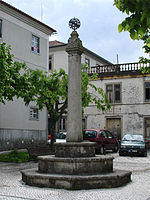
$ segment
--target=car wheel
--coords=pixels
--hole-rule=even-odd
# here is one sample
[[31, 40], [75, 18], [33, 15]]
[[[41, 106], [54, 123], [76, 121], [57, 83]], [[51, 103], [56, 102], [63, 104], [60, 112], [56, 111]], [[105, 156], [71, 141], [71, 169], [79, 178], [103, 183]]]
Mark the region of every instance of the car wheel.
[[123, 156], [123, 154], [120, 150], [119, 152], [119, 156]]
[[95, 154], [99, 154], [100, 152], [100, 150], [96, 149], [95, 150]]
[[145, 151], [143, 155], [145, 157], [147, 157], [147, 151]]
[[105, 154], [105, 151], [103, 146], [101, 146], [100, 149], [100, 154]]
[[113, 152], [117, 152], [118, 150], [118, 146], [117, 144], [113, 150]]

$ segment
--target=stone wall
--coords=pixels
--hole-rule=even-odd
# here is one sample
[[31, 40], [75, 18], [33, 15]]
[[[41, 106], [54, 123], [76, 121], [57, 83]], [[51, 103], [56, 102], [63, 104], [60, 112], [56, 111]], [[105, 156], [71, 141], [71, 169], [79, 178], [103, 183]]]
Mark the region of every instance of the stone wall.
[[21, 149], [29, 147], [33, 147], [38, 145], [38, 146], [46, 144], [47, 140], [47, 136], [46, 131], [30, 130], [18, 130], [4, 129], [0, 129], [0, 151], [10, 150], [15, 149]]
[[87, 128], [91, 128], [100, 129], [107, 128], [107, 119], [110, 118], [120, 118], [121, 122], [121, 137], [125, 134], [129, 133], [133, 133], [142, 134], [146, 136], [145, 128], [145, 124], [144, 122], [145, 118], [150, 117], [150, 104], [149, 102], [145, 102], [144, 97], [144, 82], [146, 81], [150, 81], [150, 77], [148, 75], [146, 76], [141, 75], [141, 76], [132, 77], [132, 76], [117, 77], [113, 78], [112, 77], [104, 79], [101, 79], [91, 82], [95, 84], [95, 86], [100, 87], [106, 92], [106, 84], [110, 84], [119, 83], [121, 84], [121, 102], [119, 103], [115, 103], [111, 104], [111, 108], [109, 112], [103, 113], [95, 107], [97, 106], [91, 104], [88, 108], [85, 109], [85, 114], [87, 121]]

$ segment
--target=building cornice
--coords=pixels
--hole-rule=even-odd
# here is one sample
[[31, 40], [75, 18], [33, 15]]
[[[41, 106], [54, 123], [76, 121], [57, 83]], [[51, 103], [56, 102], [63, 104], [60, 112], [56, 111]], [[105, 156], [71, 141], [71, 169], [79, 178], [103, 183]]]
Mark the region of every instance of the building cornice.
[[44, 33], [48, 35], [51, 35], [53, 33], [57, 33], [55, 32], [57, 31], [52, 28], [41, 22], [27, 14], [16, 8], [5, 2], [1, 0], [0, 1], [0, 10], [5, 13], [6, 13], [11, 16], [31, 26]]

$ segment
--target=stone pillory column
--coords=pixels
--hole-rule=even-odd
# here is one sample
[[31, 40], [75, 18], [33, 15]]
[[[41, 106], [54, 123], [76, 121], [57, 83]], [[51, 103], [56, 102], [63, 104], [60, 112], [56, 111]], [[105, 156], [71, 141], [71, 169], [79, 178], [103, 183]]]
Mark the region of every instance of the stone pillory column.
[[68, 70], [69, 74], [68, 81], [68, 108], [67, 129], [67, 139], [66, 137], [67, 142], [65, 143], [56, 143], [55, 146], [55, 156], [58, 157], [69, 157], [73, 158], [78, 157], [86, 157], [95, 156], [95, 143], [87, 142], [83, 142], [82, 125], [82, 107], [81, 86], [81, 55], [83, 52], [83, 48], [81, 40], [78, 38], [78, 34], [76, 30], [76, 29], [80, 27], [80, 22], [78, 19], [74, 18], [69, 21], [69, 25], [73, 30], [67, 44], [66, 51], [68, 54]]
[[67, 128], [67, 142], [80, 142], [83, 140], [82, 131], [82, 111], [81, 92], [81, 55], [83, 52], [83, 48], [81, 40], [78, 37], [78, 33], [74, 30], [71, 34], [71, 36], [68, 41], [68, 44], [66, 48], [66, 52], [68, 53], [68, 69], [69, 73], [68, 82], [68, 109]]

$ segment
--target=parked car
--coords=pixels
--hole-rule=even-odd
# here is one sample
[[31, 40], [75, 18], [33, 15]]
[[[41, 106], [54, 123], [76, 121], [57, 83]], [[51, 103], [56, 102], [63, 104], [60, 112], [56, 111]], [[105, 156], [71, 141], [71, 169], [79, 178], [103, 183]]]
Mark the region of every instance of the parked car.
[[56, 138], [59, 139], [66, 139], [67, 132], [60, 132], [56, 134]]
[[[56, 142], [66, 142], [66, 136], [67, 132], [58, 132], [56, 135]], [[52, 135], [48, 134], [48, 138], [47, 143], [50, 144], [51, 142], [51, 136]]]
[[105, 150], [112, 150], [113, 152], [117, 152], [118, 150], [118, 143], [117, 139], [111, 132], [107, 130], [95, 129], [86, 129], [84, 130], [83, 131], [83, 139], [86, 140], [90, 141], [91, 142], [96, 142], [96, 152], [99, 153], [104, 154], [105, 152]]
[[141, 155], [146, 157], [147, 155], [147, 147], [146, 143], [142, 134], [127, 134], [125, 135], [124, 135], [121, 141], [119, 152], [120, 157], [121, 156], [126, 155]]
[[51, 142], [51, 136], [52, 135], [48, 134], [47, 144], [50, 144]]

